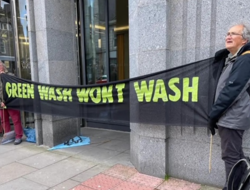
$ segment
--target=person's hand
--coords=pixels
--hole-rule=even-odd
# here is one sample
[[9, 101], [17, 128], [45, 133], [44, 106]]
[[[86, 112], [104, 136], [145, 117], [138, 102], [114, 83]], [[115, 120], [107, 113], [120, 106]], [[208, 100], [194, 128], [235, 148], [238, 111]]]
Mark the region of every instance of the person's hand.
[[0, 74], [5, 73], [3, 70], [0, 70]]
[[208, 128], [211, 132], [212, 135], [215, 135], [215, 129], [217, 129], [218, 128], [216, 124], [217, 120], [213, 119], [209, 119]]
[[1, 107], [4, 108], [6, 107], [4, 103], [5, 102], [1, 102]]

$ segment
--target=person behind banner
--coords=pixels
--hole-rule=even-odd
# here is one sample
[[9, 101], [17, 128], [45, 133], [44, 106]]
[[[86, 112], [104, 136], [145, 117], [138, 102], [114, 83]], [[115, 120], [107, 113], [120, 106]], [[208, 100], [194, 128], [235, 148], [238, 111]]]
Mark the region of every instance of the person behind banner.
[[[215, 53], [215, 56], [213, 66], [214, 67], [213, 76], [217, 84], [216, 91], [215, 89], [214, 103], [209, 114], [209, 128], [213, 136], [215, 133], [215, 128], [217, 129], [221, 140], [222, 159], [225, 164], [226, 182], [231, 169], [236, 162], [243, 158], [245, 158], [242, 147], [242, 140], [244, 131], [250, 128], [250, 42], [249, 44], [250, 36], [250, 29], [243, 24], [239, 24], [230, 28], [225, 37], [225, 48]], [[227, 190], [226, 184], [223, 190]]]
[[[1, 104], [0, 111], [1, 123], [5, 133], [11, 131], [9, 116], [10, 116], [12, 120], [14, 125], [15, 135], [16, 135], [15, 138], [14, 145], [17, 145], [21, 143], [22, 142], [23, 130], [21, 122], [20, 111], [6, 108], [6, 106], [3, 99], [3, 86], [1, 81], [0, 83], [0, 98]], [[8, 71], [5, 65], [1, 60], [0, 63], [0, 74], [4, 73], [6, 74], [13, 75], [15, 75], [9, 72]]]

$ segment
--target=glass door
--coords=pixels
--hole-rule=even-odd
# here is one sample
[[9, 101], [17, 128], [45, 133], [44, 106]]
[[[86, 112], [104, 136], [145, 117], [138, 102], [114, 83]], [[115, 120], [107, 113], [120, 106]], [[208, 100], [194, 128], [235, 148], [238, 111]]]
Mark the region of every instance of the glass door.
[[[19, 69], [18, 73], [19, 77], [26, 79], [31, 80], [31, 69], [30, 64], [29, 43], [28, 27], [27, 6], [27, 1], [25, 0], [13, 0], [15, 14], [16, 30], [17, 41], [16, 42], [16, 56], [18, 57], [17, 62], [16, 60]], [[24, 127], [27, 125], [32, 126], [34, 123], [34, 114], [32, 113], [26, 112], [22, 112], [22, 118]]]
[[4, 62], [9, 72], [16, 73], [15, 58], [14, 40], [14, 36], [12, 20], [11, 6], [9, 2], [10, 1], [2, 1], [4, 0], [0, 1], [0, 47], [0, 60]]
[[[84, 0], [83, 5], [79, 10], [82, 16], [80, 22], [84, 27], [81, 27], [81, 34], [84, 38], [81, 44], [82, 53], [81, 58], [82, 56], [81, 62], [84, 73], [82, 73], [87, 85], [91, 84], [108, 83], [106, 82], [121, 80], [129, 78], [129, 67], [128, 34], [128, 0]], [[113, 105], [107, 105], [106, 111], [98, 116], [100, 120], [98, 121], [87, 120], [88, 126], [92, 127], [105, 128], [119, 130], [129, 131], [129, 123], [122, 123], [115, 120], [119, 115], [124, 113], [114, 113], [112, 107]], [[129, 107], [129, 103], [125, 105]]]

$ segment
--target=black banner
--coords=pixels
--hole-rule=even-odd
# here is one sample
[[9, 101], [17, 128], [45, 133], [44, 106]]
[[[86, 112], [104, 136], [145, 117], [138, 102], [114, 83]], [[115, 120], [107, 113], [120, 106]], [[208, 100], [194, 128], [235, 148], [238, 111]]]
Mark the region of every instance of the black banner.
[[17, 109], [22, 111], [53, 115], [57, 115], [69, 117], [79, 117], [89, 119], [139, 123], [173, 125], [180, 126], [207, 126], [207, 120], [208, 112], [212, 104], [213, 94], [212, 64], [213, 58], [197, 62], [163, 71], [126, 80], [95, 85], [81, 86], [74, 86], [56, 85], [39, 83], [19, 78], [5, 74], [1, 74], [1, 78], [3, 83], [3, 95], [7, 108]]

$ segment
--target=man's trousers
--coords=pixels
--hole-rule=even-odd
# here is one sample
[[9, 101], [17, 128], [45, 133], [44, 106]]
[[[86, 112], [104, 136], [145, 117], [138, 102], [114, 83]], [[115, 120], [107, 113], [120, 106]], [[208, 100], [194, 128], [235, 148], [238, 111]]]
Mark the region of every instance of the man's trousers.
[[1, 122], [2, 126], [3, 127], [5, 132], [9, 132], [11, 129], [10, 125], [9, 116], [10, 116], [13, 122], [14, 126], [15, 133], [16, 135], [16, 139], [18, 138], [22, 138], [23, 134], [23, 131], [21, 122], [20, 111], [11, 109], [0, 109]]
[[227, 179], [232, 167], [233, 167], [235, 163], [239, 161], [240, 159], [245, 158], [243, 151], [242, 145], [242, 141], [244, 132], [244, 130], [231, 129], [224, 127], [218, 126], [218, 130], [221, 141], [222, 160], [223, 160], [225, 164], [226, 178]]

